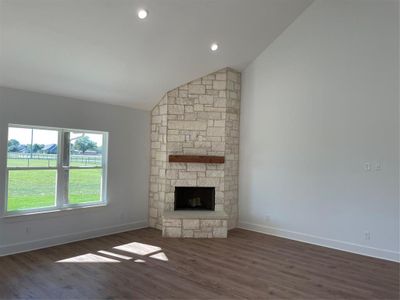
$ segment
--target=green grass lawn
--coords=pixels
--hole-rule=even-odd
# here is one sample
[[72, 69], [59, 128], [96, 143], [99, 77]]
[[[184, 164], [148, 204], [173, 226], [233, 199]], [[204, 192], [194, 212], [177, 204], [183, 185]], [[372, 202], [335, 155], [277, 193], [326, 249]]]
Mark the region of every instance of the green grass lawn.
[[[8, 186], [8, 204], [7, 211], [13, 211], [27, 209], [48, 207], [55, 206], [56, 188], [56, 180], [57, 174], [56, 170], [19, 170], [17, 171], [9, 171]], [[83, 169], [75, 170], [69, 170], [69, 181], [68, 194], [69, 202], [74, 204], [78, 203], [95, 202], [99, 201], [101, 197], [100, 193], [101, 189], [102, 169]], [[30, 160], [30, 166], [55, 166], [55, 161], [49, 162], [46, 160]], [[24, 160], [14, 159], [10, 159], [7, 166], [26, 166]]]

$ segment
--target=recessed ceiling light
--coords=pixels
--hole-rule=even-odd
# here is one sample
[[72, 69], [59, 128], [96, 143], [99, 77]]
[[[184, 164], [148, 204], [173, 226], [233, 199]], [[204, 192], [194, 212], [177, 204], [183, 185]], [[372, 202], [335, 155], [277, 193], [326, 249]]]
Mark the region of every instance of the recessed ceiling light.
[[141, 19], [145, 19], [148, 15], [148, 11], [144, 9], [140, 9], [139, 11], [138, 9], [138, 18]]
[[210, 49], [213, 51], [217, 51], [219, 46], [218, 45], [217, 43], [213, 43], [212, 45], [211, 43]]

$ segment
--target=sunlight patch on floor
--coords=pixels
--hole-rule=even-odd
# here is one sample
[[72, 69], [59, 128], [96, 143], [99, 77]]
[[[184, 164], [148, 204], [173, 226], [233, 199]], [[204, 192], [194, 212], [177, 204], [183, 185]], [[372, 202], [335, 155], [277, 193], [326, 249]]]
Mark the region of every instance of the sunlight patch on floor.
[[134, 243], [130, 243], [114, 247], [112, 248], [115, 249], [120, 250], [139, 255], [145, 256], [162, 250], [160, 247], [150, 245], [142, 243], [136, 242], [132, 242]]
[[109, 258], [102, 256], [90, 253], [86, 253], [88, 254], [85, 254], [69, 258], [57, 261], [57, 263], [119, 263], [120, 261], [115, 259]]
[[168, 257], [166, 256], [164, 252], [160, 252], [149, 256], [151, 258], [156, 259], [162, 261], [168, 261]]
[[[102, 250], [98, 250], [97, 254], [89, 253], [68, 258], [56, 261], [59, 263], [118, 263], [129, 260], [133, 259], [135, 263], [146, 263], [146, 260], [142, 259], [135, 259], [134, 257], [110, 251]], [[142, 243], [135, 242], [125, 244], [113, 247], [115, 250], [127, 252], [132, 254], [150, 258], [155, 260], [167, 262], [169, 260], [167, 256], [160, 247]]]

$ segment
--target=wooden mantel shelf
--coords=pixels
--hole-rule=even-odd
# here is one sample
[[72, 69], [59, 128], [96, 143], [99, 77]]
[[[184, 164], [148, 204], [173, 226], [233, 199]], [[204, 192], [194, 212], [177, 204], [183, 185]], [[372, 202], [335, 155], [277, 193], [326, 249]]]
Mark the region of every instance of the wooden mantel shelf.
[[169, 155], [169, 162], [182, 163], [207, 163], [218, 164], [222, 164], [226, 161], [225, 160], [224, 156], [208, 156], [188, 155]]

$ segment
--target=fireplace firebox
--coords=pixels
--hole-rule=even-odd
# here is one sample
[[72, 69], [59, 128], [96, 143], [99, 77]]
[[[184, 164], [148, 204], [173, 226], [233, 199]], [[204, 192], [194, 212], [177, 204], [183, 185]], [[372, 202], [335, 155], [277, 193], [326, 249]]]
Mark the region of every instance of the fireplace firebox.
[[175, 199], [174, 210], [206, 210], [215, 211], [215, 187], [175, 187]]

